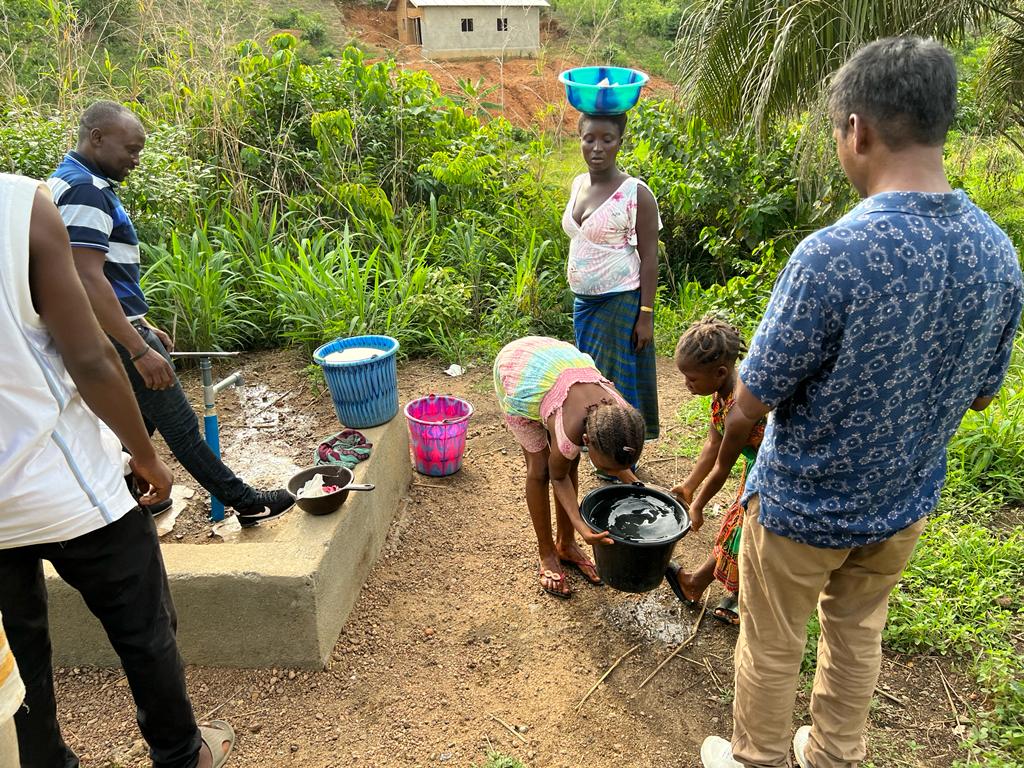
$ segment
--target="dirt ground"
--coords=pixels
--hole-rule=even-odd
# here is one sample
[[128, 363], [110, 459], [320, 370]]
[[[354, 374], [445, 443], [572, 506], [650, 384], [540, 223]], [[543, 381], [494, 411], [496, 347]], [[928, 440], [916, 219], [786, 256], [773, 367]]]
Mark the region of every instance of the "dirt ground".
[[[346, 26], [352, 35], [369, 48], [396, 59], [404, 69], [428, 71], [446, 94], [461, 94], [459, 80], [467, 80], [475, 86], [482, 78], [484, 88], [493, 85], [499, 86], [484, 100], [500, 105], [499, 112], [515, 125], [549, 130], [574, 131], [577, 113], [567, 105], [563, 86], [557, 80], [558, 73], [585, 63], [580, 58], [562, 53], [563, 46], [558, 44], [559, 29], [551, 24], [542, 28], [542, 54], [535, 59], [519, 58], [502, 61], [496, 58], [449, 61], [423, 59], [418, 46], [403, 45], [398, 40], [396, 15], [377, 8], [347, 4], [342, 7]], [[643, 93], [647, 97], [667, 97], [674, 93], [674, 86], [664, 79], [653, 77]]]
[[[400, 367], [401, 402], [431, 391], [460, 395], [474, 403], [465, 466], [450, 478], [415, 478], [385, 545], [324, 671], [189, 668], [188, 683], [199, 718], [226, 717], [240, 733], [232, 765], [247, 767], [422, 766], [442, 764], [464, 767], [480, 765], [491, 748], [520, 758], [531, 768], [617, 767], [697, 768], [699, 744], [706, 734], [730, 732], [731, 652], [736, 630], [705, 618], [696, 628], [696, 639], [641, 690], [638, 686], [695, 628], [698, 611], [683, 608], [665, 587], [637, 596], [589, 586], [570, 576], [575, 593], [567, 602], [544, 595], [538, 588], [534, 539], [525, 506], [522, 459], [512, 438], [504, 431], [486, 367], [477, 367], [458, 380], [443, 375], [446, 363], [419, 361]], [[872, 719], [871, 748], [876, 767], [948, 767], [959, 754], [956, 727], [935, 659], [887, 657]], [[230, 444], [232, 430], [242, 430], [249, 453], [283, 461], [305, 460], [317, 438], [337, 428], [329, 398], [315, 399], [302, 354], [280, 351], [247, 355], [235, 365], [284, 412], [277, 426], [245, 432], [244, 409], [223, 406], [225, 441]], [[61, 721], [68, 740], [87, 766], [147, 766], [127, 685], [119, 670], [60, 669], [57, 681]], [[676, 457], [675, 448], [691, 431], [674, 416], [688, 396], [668, 360], [660, 360], [663, 437], [644, 452], [640, 474], [646, 481], [666, 486], [685, 475], [690, 461]], [[676, 549], [676, 559], [693, 568], [707, 555], [716, 527], [713, 519], [696, 535], [686, 537]], [[577, 704], [613, 661], [633, 649], [577, 713]], [[942, 662], [951, 687], [969, 697], [969, 687]], [[188, 371], [182, 375], [195, 394], [196, 374]], [[599, 482], [588, 472], [581, 472], [586, 489]], [[713, 606], [721, 594], [715, 586], [709, 593]], [[806, 685], [798, 705], [806, 707]]]

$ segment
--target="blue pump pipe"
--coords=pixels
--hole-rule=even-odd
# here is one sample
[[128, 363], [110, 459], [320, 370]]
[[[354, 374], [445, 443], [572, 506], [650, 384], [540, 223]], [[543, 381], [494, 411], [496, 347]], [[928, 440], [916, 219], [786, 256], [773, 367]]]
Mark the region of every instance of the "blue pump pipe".
[[[204, 416], [203, 420], [205, 441], [215, 455], [220, 459], [221, 453], [219, 435], [219, 425], [215, 401], [217, 393], [230, 386], [241, 386], [245, 383], [241, 372], [237, 371], [218, 382], [213, 382], [212, 358], [224, 358], [238, 356], [238, 352], [173, 352], [172, 357], [192, 358], [198, 359], [203, 384]], [[225, 508], [222, 501], [210, 495], [210, 519], [215, 522], [223, 521], [225, 515]]]

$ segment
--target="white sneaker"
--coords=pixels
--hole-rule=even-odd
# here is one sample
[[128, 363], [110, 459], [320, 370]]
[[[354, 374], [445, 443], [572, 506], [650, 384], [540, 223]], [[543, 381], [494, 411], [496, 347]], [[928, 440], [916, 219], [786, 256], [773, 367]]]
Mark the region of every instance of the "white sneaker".
[[793, 749], [798, 765], [802, 768], [810, 768], [810, 764], [805, 760], [804, 753], [810, 737], [811, 727], [806, 725], [799, 728], [793, 738]]
[[700, 754], [704, 768], [744, 768], [741, 764], [733, 759], [730, 742], [718, 736], [709, 736], [703, 742]]

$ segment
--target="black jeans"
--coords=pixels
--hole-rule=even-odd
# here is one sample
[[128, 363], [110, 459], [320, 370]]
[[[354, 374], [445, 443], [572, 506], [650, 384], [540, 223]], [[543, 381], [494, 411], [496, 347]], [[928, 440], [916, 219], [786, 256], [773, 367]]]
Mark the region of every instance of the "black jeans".
[[61, 577], [82, 595], [90, 611], [99, 619], [122, 663], [137, 709], [137, 720], [156, 768], [196, 768], [201, 740], [186, 688], [182, 661], [175, 642], [176, 619], [152, 517], [137, 507], [113, 524], [65, 542], [0, 550], [0, 606], [7, 635], [26, 687], [25, 704], [15, 715], [22, 768], [78, 768], [79, 760], [63, 741], [57, 721], [45, 585], [41, 560], [49, 560]]
[[[171, 452], [189, 474], [209, 492], [227, 506], [237, 509], [251, 506], [256, 500], [256, 491], [240, 479], [216, 456], [202, 438], [197, 417], [177, 379], [173, 387], [166, 390], [149, 389], [131, 361], [129, 352], [114, 341], [115, 347], [120, 355], [132, 386], [139, 406], [151, 434], [154, 428], [159, 431]], [[167, 351], [152, 330], [138, 322], [135, 327], [149, 345], [170, 362]]]

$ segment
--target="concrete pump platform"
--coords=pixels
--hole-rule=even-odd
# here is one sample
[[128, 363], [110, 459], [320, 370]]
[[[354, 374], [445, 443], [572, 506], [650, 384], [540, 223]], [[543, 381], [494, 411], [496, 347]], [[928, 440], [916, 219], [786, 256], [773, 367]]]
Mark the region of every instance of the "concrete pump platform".
[[[355, 467], [355, 482], [375, 483], [374, 492], [350, 492], [340, 511], [319, 518], [295, 507], [277, 522], [241, 532], [236, 541], [214, 544], [165, 543], [162, 548], [177, 614], [179, 647], [187, 664], [229, 667], [322, 667], [326, 662], [384, 542], [391, 523], [408, 488], [412, 473], [405, 420], [399, 415], [383, 426], [362, 431], [374, 447], [370, 458]], [[47, 563], [47, 582], [54, 661], [58, 666], [115, 666], [119, 664], [98, 621], [89, 613], [79, 594], [57, 577]]]

